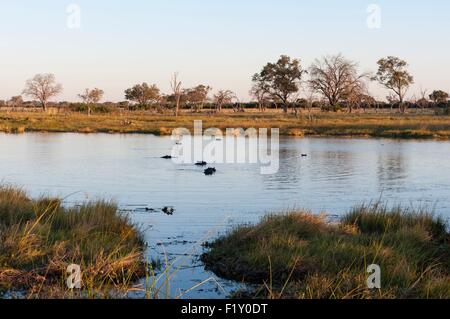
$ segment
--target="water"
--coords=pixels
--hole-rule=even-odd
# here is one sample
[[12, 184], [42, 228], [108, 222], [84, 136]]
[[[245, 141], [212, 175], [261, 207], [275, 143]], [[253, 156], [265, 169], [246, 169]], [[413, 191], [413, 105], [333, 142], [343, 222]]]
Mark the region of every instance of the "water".
[[[344, 213], [355, 205], [380, 199], [395, 204], [428, 206], [439, 214], [450, 218], [450, 141], [404, 141], [383, 139], [283, 138], [280, 142], [280, 171], [273, 175], [260, 175], [260, 166], [248, 164], [215, 165], [219, 173], [211, 177], [204, 176], [201, 169], [191, 165], [177, 165], [160, 157], [170, 153], [173, 143], [170, 138], [141, 135], [122, 135], [38, 134], [10, 135], [0, 134], [0, 180], [4, 183], [11, 183], [25, 187], [33, 197], [46, 194], [64, 197], [69, 205], [88, 199], [105, 198], [115, 200], [144, 229], [149, 246], [148, 256], [163, 258], [166, 254], [170, 261], [175, 263], [171, 285], [171, 297], [186, 293], [183, 298], [222, 298], [240, 286], [224, 280], [210, 281], [190, 291], [196, 284], [216, 276], [205, 271], [198, 258], [202, 251], [201, 243], [229, 230], [234, 225], [257, 221], [263, 214], [294, 208], [303, 208], [338, 215]], [[158, 211], [152, 212], [145, 211], [145, 207], [158, 209], [167, 206], [173, 206], [176, 212], [171, 217]], [[309, 157], [300, 157], [305, 152]]]

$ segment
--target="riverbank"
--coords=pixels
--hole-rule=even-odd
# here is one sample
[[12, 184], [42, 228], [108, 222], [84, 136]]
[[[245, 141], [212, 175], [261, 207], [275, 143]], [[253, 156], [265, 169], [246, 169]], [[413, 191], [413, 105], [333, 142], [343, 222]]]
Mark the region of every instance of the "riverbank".
[[0, 132], [13, 133], [36, 132], [65, 132], [88, 133], [124, 133], [166, 135], [170, 135], [175, 128], [184, 127], [192, 130], [194, 120], [203, 120], [203, 128], [217, 128], [221, 129], [232, 128], [279, 128], [282, 136], [329, 136], [352, 137], [370, 137], [415, 139], [450, 139], [450, 116], [416, 113], [400, 114], [395, 112], [365, 113], [353, 113], [355, 114], [313, 112], [311, 119], [305, 112], [297, 116], [291, 114], [285, 115], [280, 112], [270, 111], [263, 113], [250, 111], [242, 113], [225, 112], [221, 114], [193, 113], [186, 113], [178, 117], [171, 115], [159, 115], [143, 112], [130, 112], [88, 115], [76, 113], [66, 113], [50, 114], [37, 112], [31, 113], [18, 112], [0, 113]]
[[[127, 216], [121, 214], [114, 203], [103, 201], [91, 202], [67, 209], [61, 205], [61, 199], [49, 198], [30, 199], [22, 189], [6, 186], [0, 186], [0, 297], [5, 293], [17, 292], [21, 298], [89, 298], [108, 297], [112, 293], [125, 293], [137, 279], [144, 277], [146, 272], [143, 254], [145, 246], [141, 233], [131, 222]], [[82, 280], [81, 290], [72, 291], [66, 286], [67, 267], [73, 264], [80, 265]]]
[[[305, 299], [328, 298], [336, 299], [358, 298], [450, 298], [450, 237], [444, 221], [424, 212], [414, 212], [398, 208], [391, 211], [379, 206], [356, 208], [337, 223], [329, 223], [324, 216], [317, 216], [303, 212], [291, 212], [286, 214], [267, 216], [259, 224], [239, 227], [212, 243], [205, 246], [210, 250], [201, 257], [207, 268], [221, 277], [253, 284], [254, 290], [236, 293], [236, 297], [285, 298]], [[372, 264], [381, 266], [381, 289], [371, 290], [367, 288], [367, 267]]]

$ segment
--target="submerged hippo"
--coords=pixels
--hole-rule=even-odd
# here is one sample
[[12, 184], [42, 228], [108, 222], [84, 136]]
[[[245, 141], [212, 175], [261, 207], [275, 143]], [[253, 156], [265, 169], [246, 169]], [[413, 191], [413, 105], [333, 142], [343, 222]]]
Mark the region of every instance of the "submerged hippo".
[[164, 207], [163, 209], [162, 207], [162, 212], [167, 215], [173, 215], [175, 211], [176, 210], [172, 207]]
[[199, 166], [206, 166], [208, 163], [204, 161], [200, 161], [202, 162], [198, 162], [194, 165]]
[[213, 175], [216, 173], [216, 169], [214, 168], [207, 168], [204, 172], [204, 174], [208, 176]]
[[166, 155], [160, 158], [164, 159], [172, 159], [173, 157], [169, 155]]

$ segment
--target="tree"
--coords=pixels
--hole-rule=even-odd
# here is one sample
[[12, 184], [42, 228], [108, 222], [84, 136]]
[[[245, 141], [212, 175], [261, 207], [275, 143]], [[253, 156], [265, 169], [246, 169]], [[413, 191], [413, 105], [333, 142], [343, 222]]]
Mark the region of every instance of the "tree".
[[315, 96], [316, 92], [313, 90], [309, 89], [307, 92], [306, 105], [305, 105], [308, 112], [308, 120], [311, 121], [313, 120], [312, 110], [313, 110], [314, 105], [316, 97]]
[[249, 93], [253, 97], [257, 100], [259, 108], [260, 111], [264, 111], [266, 107], [265, 107], [267, 103], [270, 98], [270, 87], [269, 83], [262, 78], [260, 74], [255, 74], [252, 79], [253, 83], [253, 85]]
[[414, 80], [413, 76], [408, 73], [407, 68], [407, 62], [396, 57], [390, 56], [389, 57], [381, 59], [377, 62], [379, 68], [377, 74], [372, 79], [378, 82], [386, 88], [394, 92], [394, 94], [398, 97], [399, 107], [401, 112], [405, 114], [406, 108], [404, 102], [404, 98], [411, 84], [413, 84]]
[[102, 98], [103, 98], [104, 92], [104, 91], [97, 88], [91, 90], [86, 88], [84, 93], [78, 95], [81, 100], [87, 105], [88, 111], [88, 115], [91, 115], [91, 105], [99, 103]]
[[11, 98], [8, 102], [9, 105], [14, 108], [22, 106], [23, 102], [23, 100], [22, 96], [18, 95], [20, 96], [15, 96], [11, 97]]
[[175, 114], [176, 118], [178, 116], [180, 103], [182, 96], [182, 82], [178, 80], [178, 73], [174, 73], [170, 82], [174, 98], [175, 98]]
[[[361, 100], [363, 108], [364, 112], [366, 108], [374, 108], [378, 106], [377, 100], [367, 92], [362, 96]], [[376, 112], [378, 111], [377, 109]]]
[[330, 106], [337, 106], [341, 100], [353, 99], [364, 90], [364, 86], [363, 79], [367, 77], [367, 74], [358, 74], [357, 63], [351, 61], [346, 59], [340, 54], [331, 56], [316, 60], [311, 66], [309, 70], [310, 76], [309, 84], [311, 89], [317, 91], [329, 102]]
[[420, 99], [415, 103], [423, 110], [429, 106], [429, 100], [427, 98], [427, 89], [420, 88]]
[[390, 93], [387, 97], [386, 95], [386, 100], [387, 100], [390, 106], [391, 111], [392, 110], [394, 106], [398, 105], [399, 103], [398, 96], [392, 93]]
[[225, 104], [230, 104], [235, 97], [235, 93], [229, 90], [219, 90], [214, 96], [214, 100], [216, 107], [216, 112], [220, 112]]
[[369, 96], [367, 88], [363, 82], [358, 82], [353, 85], [351, 85], [349, 89], [345, 94], [345, 99], [347, 104], [348, 112], [351, 114], [354, 108], [360, 109], [362, 105], [363, 106], [368, 96]]
[[184, 90], [183, 93], [185, 97], [186, 102], [190, 104], [196, 108], [194, 109], [203, 108], [204, 103], [208, 100], [208, 95], [212, 88], [208, 86], [204, 85], [198, 85], [196, 87]]
[[47, 104], [50, 99], [58, 95], [62, 92], [63, 88], [61, 84], [57, 83], [53, 74], [36, 74], [34, 78], [27, 81], [24, 89], [23, 94], [38, 100], [40, 103], [44, 111], [47, 109]]
[[255, 83], [260, 82], [259, 86], [263, 85], [264, 87], [269, 89], [269, 94], [277, 98], [281, 101], [285, 113], [287, 113], [289, 103], [292, 95], [300, 90], [301, 78], [306, 71], [302, 69], [299, 59], [293, 59], [283, 54], [276, 63], [269, 63], [264, 67], [260, 73], [253, 76], [253, 80]]
[[432, 92], [429, 97], [436, 105], [441, 104], [445, 104], [447, 103], [449, 98], [449, 94], [448, 93], [441, 90], [436, 90]]
[[147, 107], [150, 103], [154, 103], [158, 101], [160, 97], [160, 91], [158, 87], [154, 84], [150, 86], [146, 82], [136, 85], [129, 89], [125, 90], [125, 99], [134, 102], [138, 103], [142, 107]]

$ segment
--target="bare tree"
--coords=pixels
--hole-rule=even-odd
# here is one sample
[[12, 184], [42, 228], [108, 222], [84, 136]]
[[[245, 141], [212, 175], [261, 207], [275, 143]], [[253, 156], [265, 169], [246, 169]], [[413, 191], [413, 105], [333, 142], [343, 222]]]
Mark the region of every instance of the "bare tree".
[[370, 108], [375, 108], [376, 112], [378, 112], [378, 106], [379, 106], [377, 101], [367, 90], [364, 95], [362, 97], [361, 104], [365, 113], [366, 108], [372, 109]]
[[178, 73], [174, 73], [170, 82], [172, 90], [175, 100], [175, 116], [178, 116], [180, 104], [180, 102], [182, 95], [183, 91], [182, 90], [182, 82], [178, 80]]
[[214, 100], [216, 107], [216, 112], [221, 112], [222, 108], [225, 104], [230, 104], [235, 97], [235, 93], [229, 90], [219, 90], [214, 96]]
[[61, 84], [57, 83], [53, 74], [36, 74], [34, 78], [27, 81], [24, 89], [23, 94], [38, 100], [40, 103], [44, 111], [47, 109], [47, 104], [50, 98], [54, 97], [58, 95], [62, 92], [63, 88]]
[[236, 112], [245, 112], [244, 106], [242, 102], [237, 96], [238, 95], [234, 95], [234, 96], [230, 102], [232, 102], [233, 99], [235, 99], [235, 103], [233, 105], [233, 111]]
[[429, 106], [429, 101], [427, 98], [428, 90], [426, 89], [421, 88], [420, 91], [420, 99], [416, 102], [418, 106], [422, 109], [422, 111]]
[[104, 91], [97, 88], [91, 90], [86, 88], [84, 93], [78, 95], [81, 100], [87, 105], [88, 111], [88, 115], [91, 115], [91, 106], [96, 104], [100, 102], [100, 101], [103, 97], [104, 93]]
[[313, 119], [312, 111], [313, 109], [315, 98], [316, 100], [315, 94], [316, 94], [314, 90], [308, 90], [306, 99], [307, 103], [306, 107], [308, 112], [308, 117], [309, 121], [312, 121]]
[[352, 85], [350, 85], [347, 89], [345, 94], [344, 95], [347, 104], [348, 112], [351, 114], [354, 108], [360, 109], [369, 95], [368, 90], [366, 85], [367, 84], [362, 81], [357, 81]]
[[351, 61], [346, 59], [340, 54], [334, 56], [324, 57], [315, 61], [310, 68], [309, 72], [311, 77], [309, 83], [311, 89], [317, 91], [326, 98], [331, 106], [336, 106], [340, 101], [353, 94], [353, 92], [359, 90], [363, 85], [361, 81], [369, 75], [365, 74], [358, 74], [357, 67], [357, 63]]
[[260, 74], [255, 74], [253, 77], [252, 82], [253, 80], [253, 85], [249, 93], [254, 98], [255, 98], [258, 103], [259, 110], [261, 111], [265, 111], [267, 102], [268, 102], [271, 96], [271, 88], [269, 83], [263, 78], [262, 78]]

